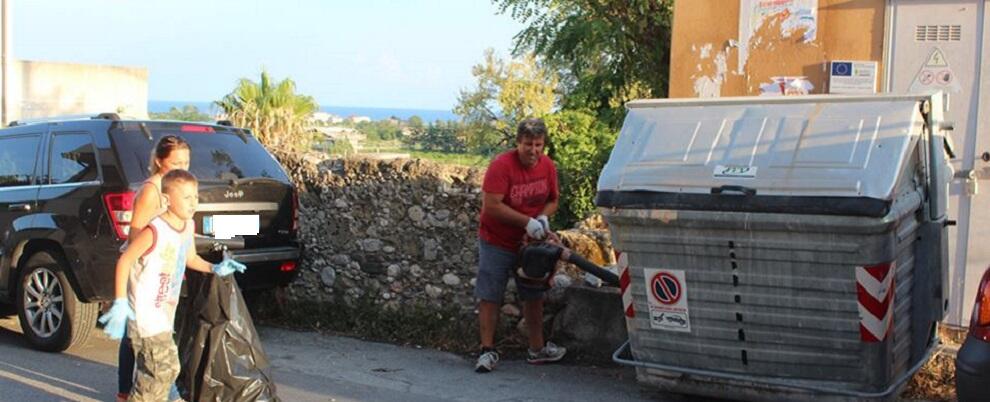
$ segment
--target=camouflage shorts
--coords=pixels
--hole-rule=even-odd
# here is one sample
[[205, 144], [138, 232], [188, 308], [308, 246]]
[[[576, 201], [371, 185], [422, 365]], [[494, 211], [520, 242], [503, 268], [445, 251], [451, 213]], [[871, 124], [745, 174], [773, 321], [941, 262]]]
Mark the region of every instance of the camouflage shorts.
[[170, 389], [175, 382], [180, 370], [180, 364], [177, 349], [170, 332], [143, 338], [130, 337], [135, 355], [135, 364], [136, 368], [134, 385], [128, 401], [147, 401], [154, 402], [167, 401]]

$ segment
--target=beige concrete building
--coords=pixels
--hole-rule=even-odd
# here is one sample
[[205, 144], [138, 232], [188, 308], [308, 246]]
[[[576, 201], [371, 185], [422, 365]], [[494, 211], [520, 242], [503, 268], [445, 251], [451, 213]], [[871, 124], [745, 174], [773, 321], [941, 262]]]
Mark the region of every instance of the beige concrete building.
[[55, 62], [18, 60], [11, 63], [7, 121], [31, 119], [62, 115], [93, 114], [108, 112], [139, 118], [148, 118], [148, 73], [147, 68]]

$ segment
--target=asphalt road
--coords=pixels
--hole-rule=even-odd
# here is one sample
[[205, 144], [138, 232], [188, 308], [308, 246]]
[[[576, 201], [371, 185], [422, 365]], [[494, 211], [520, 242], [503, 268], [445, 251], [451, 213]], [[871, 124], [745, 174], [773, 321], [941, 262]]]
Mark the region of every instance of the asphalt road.
[[[664, 396], [641, 388], [636, 384], [633, 370], [624, 368], [601, 368], [566, 364], [532, 366], [518, 360], [503, 361], [494, 373], [477, 374], [472, 371], [473, 360], [458, 355], [432, 350], [402, 347], [310, 332], [297, 332], [260, 326], [259, 333], [273, 366], [278, 396], [285, 401], [638, 401], [656, 400], [679, 401], [684, 397]], [[18, 320], [8, 309], [0, 312], [0, 401], [112, 401], [116, 388], [116, 359], [117, 343], [99, 333], [80, 348], [61, 354], [44, 353], [31, 349], [21, 335]]]

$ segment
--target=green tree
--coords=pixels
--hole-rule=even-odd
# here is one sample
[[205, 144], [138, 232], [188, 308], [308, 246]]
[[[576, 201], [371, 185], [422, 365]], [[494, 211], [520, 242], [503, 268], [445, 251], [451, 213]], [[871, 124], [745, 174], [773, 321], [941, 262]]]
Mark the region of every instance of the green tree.
[[463, 153], [467, 151], [467, 147], [464, 141], [463, 134], [463, 125], [455, 121], [440, 121], [438, 120], [427, 127], [419, 134], [415, 136], [412, 140], [421, 149], [427, 151], [436, 151], [450, 153]]
[[235, 126], [251, 128], [261, 143], [271, 148], [289, 147], [298, 150], [307, 148], [313, 136], [306, 132], [306, 119], [319, 108], [313, 97], [297, 94], [294, 82], [287, 78], [275, 83], [266, 72], [262, 71], [259, 83], [246, 78], [241, 79], [233, 91], [215, 103]]
[[539, 64], [533, 55], [525, 55], [520, 58], [506, 61], [495, 55], [493, 49], [486, 49], [483, 63], [473, 66], [472, 73], [477, 82], [474, 88], [461, 91], [453, 113], [460, 115], [466, 125], [467, 145], [471, 151], [484, 154], [490, 154], [507, 144], [511, 144], [516, 123], [524, 118], [544, 116], [553, 110], [556, 98], [555, 91], [559, 82], [556, 75]]
[[387, 141], [397, 139], [401, 137], [402, 130], [400, 126], [394, 123], [394, 120], [378, 120], [380, 121], [361, 122], [356, 124], [354, 128], [367, 136], [367, 139], [373, 141]]
[[409, 128], [415, 132], [418, 131], [423, 130], [425, 127], [424, 121], [417, 115], [413, 115], [407, 120], [407, 124]]
[[493, 0], [501, 13], [506, 13], [527, 26], [515, 36], [515, 54], [534, 54], [549, 66], [561, 72], [563, 98], [561, 104], [563, 109], [591, 109], [602, 120], [613, 127], [618, 127], [624, 115], [623, 104], [630, 99], [666, 97], [670, 55], [671, 25], [674, 0], [629, 0], [613, 1], [589, 0]]
[[557, 165], [562, 197], [558, 212], [554, 217], [555, 227], [568, 227], [594, 213], [596, 209], [593, 201], [597, 190], [597, 179], [613, 148], [617, 135], [615, 131], [599, 121], [592, 113], [583, 111], [564, 110], [545, 117], [545, 121], [549, 132], [549, 143], [547, 152]]
[[168, 112], [160, 113], [149, 113], [150, 117], [157, 120], [170, 120], [196, 122], [206, 122], [213, 121], [213, 118], [208, 114], [200, 112], [196, 106], [192, 105], [185, 105], [180, 109], [174, 106], [170, 108]]

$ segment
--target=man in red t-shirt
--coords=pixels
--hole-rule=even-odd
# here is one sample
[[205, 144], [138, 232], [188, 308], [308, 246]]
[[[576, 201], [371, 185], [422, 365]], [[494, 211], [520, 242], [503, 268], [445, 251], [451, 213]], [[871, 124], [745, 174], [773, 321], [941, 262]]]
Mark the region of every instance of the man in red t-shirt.
[[[494, 335], [507, 281], [517, 265], [518, 251], [526, 237], [535, 240], [543, 240], [549, 237], [559, 241], [550, 231], [547, 217], [557, 211], [559, 199], [559, 193], [556, 168], [552, 160], [543, 153], [548, 134], [542, 119], [527, 119], [520, 123], [517, 130], [515, 148], [500, 154], [491, 162], [486, 172], [482, 188], [483, 200], [480, 217], [479, 240], [479, 267], [474, 294], [479, 300], [479, 325], [482, 349], [475, 368], [476, 372], [491, 372], [500, 357], [494, 348]], [[550, 342], [544, 344], [543, 329], [543, 292], [517, 286], [519, 299], [523, 301], [523, 312], [529, 335], [529, 363], [538, 364], [559, 361], [567, 350]]]

